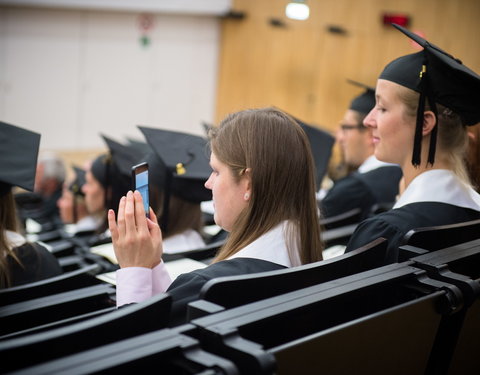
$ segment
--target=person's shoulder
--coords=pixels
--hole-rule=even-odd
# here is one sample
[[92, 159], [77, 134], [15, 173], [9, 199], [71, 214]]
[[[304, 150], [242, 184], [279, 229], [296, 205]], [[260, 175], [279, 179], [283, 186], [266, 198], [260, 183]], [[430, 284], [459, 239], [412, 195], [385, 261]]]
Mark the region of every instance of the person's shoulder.
[[260, 259], [240, 257], [222, 261], [212, 264], [205, 268], [193, 271], [192, 274], [202, 277], [215, 277], [237, 275], [268, 271], [285, 268], [284, 266], [275, 263]]
[[397, 165], [383, 165], [371, 170], [367, 172], [361, 174], [360, 173], [358, 177], [362, 179], [367, 179], [383, 177], [387, 177], [396, 178], [400, 179], [403, 174], [401, 168]]

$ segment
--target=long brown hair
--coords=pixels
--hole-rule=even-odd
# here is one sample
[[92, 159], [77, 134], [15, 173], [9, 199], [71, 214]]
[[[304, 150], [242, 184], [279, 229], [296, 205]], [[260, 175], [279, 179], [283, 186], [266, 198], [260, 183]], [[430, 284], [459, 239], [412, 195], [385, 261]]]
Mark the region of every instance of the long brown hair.
[[6, 230], [10, 231], [17, 232], [18, 226], [16, 207], [14, 197], [12, 191], [10, 190], [4, 194], [0, 194], [0, 289], [3, 288], [9, 287], [11, 283], [11, 278], [8, 261], [10, 255], [16, 261], [21, 264], [18, 258], [12, 250], [11, 246], [8, 241], [6, 235]]
[[290, 116], [275, 108], [245, 110], [229, 115], [223, 120], [218, 128], [213, 128], [210, 133], [211, 148], [217, 159], [229, 166], [234, 177], [239, 179], [248, 167], [251, 172], [251, 192], [249, 205], [239, 215], [225, 245], [221, 248], [214, 261], [225, 260], [282, 222], [288, 220], [287, 247], [291, 253], [294, 246], [300, 250], [299, 258], [302, 264], [321, 260], [323, 247], [320, 230], [319, 216], [315, 195], [315, 185], [314, 164], [309, 141], [303, 130]]
[[[162, 231], [162, 237], [165, 239], [190, 229], [194, 230], [201, 234], [202, 234], [203, 222], [203, 216], [200, 203], [192, 202], [187, 201], [173, 194], [169, 198], [169, 203], [168, 226], [166, 231]], [[152, 190], [150, 205], [154, 210], [159, 220], [162, 216], [163, 212], [163, 192], [159, 192], [158, 187], [153, 187]]]

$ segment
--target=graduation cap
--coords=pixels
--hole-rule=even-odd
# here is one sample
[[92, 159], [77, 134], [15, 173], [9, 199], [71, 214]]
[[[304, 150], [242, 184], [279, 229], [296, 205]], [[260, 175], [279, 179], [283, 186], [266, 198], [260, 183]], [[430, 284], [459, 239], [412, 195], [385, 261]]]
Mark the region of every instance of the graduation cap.
[[211, 124], [204, 121], [201, 124], [204, 131], [207, 136], [208, 136], [208, 135], [210, 131], [214, 126]]
[[[199, 203], [203, 201], [207, 201], [212, 199], [211, 191], [204, 186], [205, 181], [208, 179], [211, 172], [208, 156], [209, 152], [207, 139], [195, 135], [179, 132], [143, 126], [138, 126], [148, 143], [152, 149], [154, 154], [149, 156], [148, 161], [150, 166], [149, 171], [150, 174], [158, 174], [159, 180], [164, 179], [163, 183], [164, 201], [162, 219], [162, 229], [166, 230], [168, 219], [168, 210], [170, 193], [190, 202]], [[151, 157], [156, 156], [156, 161]], [[154, 162], [155, 167], [151, 166]]]
[[[421, 146], [423, 119], [423, 113], [427, 99], [437, 120], [438, 115], [435, 103], [441, 104], [459, 115], [464, 125], [474, 125], [480, 121], [480, 76], [468, 68], [459, 60], [423, 38], [396, 24], [391, 24], [397, 29], [424, 48], [422, 51], [398, 58], [387, 65], [384, 69], [379, 78], [391, 81], [420, 93], [412, 159], [412, 164], [416, 166], [420, 165]], [[431, 133], [428, 159], [428, 163], [433, 165], [435, 156], [436, 140], [438, 128], [436, 123]]]
[[367, 115], [374, 107], [376, 102], [375, 99], [375, 90], [374, 88], [359, 82], [353, 80], [347, 79], [347, 82], [364, 89], [364, 92], [357, 96], [351, 101], [349, 109], [353, 110], [362, 114]]
[[83, 185], [86, 183], [86, 171], [83, 169], [77, 166], [73, 165], [72, 167], [74, 171], [75, 175], [75, 179], [71, 182], [68, 188], [75, 196], [84, 196], [84, 194], [82, 190]]
[[99, 156], [92, 162], [91, 171], [94, 176], [101, 184], [105, 190], [105, 196], [106, 208], [111, 208], [117, 211], [119, 201], [131, 188], [131, 167], [136, 164], [144, 160], [144, 155], [137, 150], [114, 140], [103, 134], [101, 135], [109, 150], [108, 153]]
[[0, 195], [7, 193], [14, 185], [33, 192], [37, 165], [37, 160], [41, 135], [26, 129], [0, 121]]
[[332, 149], [335, 142], [334, 136], [328, 132], [321, 129], [315, 126], [309, 125], [295, 117], [289, 114], [302, 128], [306, 134], [311, 146], [312, 154], [314, 161], [316, 172], [316, 189], [318, 190], [327, 171], [329, 162], [331, 157]]
[[141, 140], [139, 140], [129, 137], [127, 137], [128, 146], [132, 148], [138, 152], [139, 154], [143, 154], [146, 155], [150, 153], [151, 149], [148, 143]]

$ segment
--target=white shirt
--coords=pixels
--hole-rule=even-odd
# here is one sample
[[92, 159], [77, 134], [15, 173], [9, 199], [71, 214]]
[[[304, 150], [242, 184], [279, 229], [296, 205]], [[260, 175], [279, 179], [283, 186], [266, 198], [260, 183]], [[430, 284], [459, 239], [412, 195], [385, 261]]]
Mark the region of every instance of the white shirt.
[[79, 220], [74, 224], [66, 224], [64, 227], [66, 232], [72, 234], [89, 231], [94, 231], [99, 228], [102, 223], [103, 219], [102, 217], [94, 216], [86, 216]]
[[20, 234], [9, 230], [5, 230], [7, 242], [11, 249], [21, 246], [26, 243], [26, 239]]
[[434, 170], [426, 171], [415, 177], [393, 207], [395, 209], [411, 203], [420, 202], [440, 202], [480, 211], [480, 195], [471, 187], [462, 181], [450, 170], [436, 169]]
[[381, 167], [386, 166], [394, 166], [397, 164], [387, 163], [379, 160], [373, 155], [372, 155], [366, 159], [359, 167], [357, 170], [358, 172], [363, 174]]
[[249, 258], [261, 259], [288, 267], [301, 265], [299, 254], [296, 244], [292, 242], [291, 246], [294, 259], [290, 259], [289, 253], [287, 248], [287, 244], [289, 236], [286, 232], [288, 229], [288, 222], [284, 221], [239, 251], [228, 258], [231, 259], [240, 257]]
[[[117, 306], [130, 303], [143, 301], [159, 293], [166, 291], [172, 282], [172, 281], [163, 261], [153, 269], [142, 267], [130, 267], [122, 268], [116, 271], [117, 298], [116, 300]], [[235, 254], [228, 258], [229, 259], [240, 257], [245, 257], [259, 259], [268, 261], [289, 267], [301, 264], [298, 250], [293, 242], [288, 235], [288, 222], [284, 221]], [[287, 243], [291, 243], [294, 259], [291, 260], [287, 248]]]
[[181, 233], [174, 235], [163, 240], [163, 248], [165, 254], [171, 254], [183, 252], [189, 250], [194, 250], [205, 246], [205, 242], [201, 236], [198, 232], [192, 229], [189, 229]]

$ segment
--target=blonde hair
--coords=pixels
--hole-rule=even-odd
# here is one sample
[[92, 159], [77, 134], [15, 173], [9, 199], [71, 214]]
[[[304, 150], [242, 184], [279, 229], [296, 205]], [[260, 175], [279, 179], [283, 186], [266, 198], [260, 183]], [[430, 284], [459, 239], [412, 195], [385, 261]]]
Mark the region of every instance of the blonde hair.
[[[440, 104], [436, 103], [438, 115], [437, 122], [438, 129], [437, 142], [437, 153], [439, 148], [446, 156], [452, 167], [452, 171], [462, 180], [469, 185], [470, 181], [465, 164], [465, 158], [468, 142], [468, 136], [466, 128], [463, 124], [460, 116], [448, 108]], [[415, 119], [417, 112], [419, 98], [419, 94], [412, 90], [402, 86], [398, 86], [397, 91], [399, 98], [405, 105], [405, 110], [404, 115], [409, 119]], [[427, 100], [425, 107], [425, 111], [431, 110]]]
[[[288, 115], [274, 108], [247, 110], [231, 114], [225, 118], [217, 129], [213, 128], [210, 133], [211, 148], [217, 159], [229, 167], [233, 176], [239, 180], [248, 167], [251, 178], [251, 197], [249, 205], [239, 215], [225, 244], [214, 259], [215, 262], [226, 259], [240, 250], [282, 222], [288, 220], [287, 234], [289, 241], [293, 241], [300, 252], [299, 256], [302, 264], [321, 260], [323, 247], [321, 240], [320, 227], [315, 194], [315, 183], [314, 164], [308, 139], [302, 128]], [[293, 247], [291, 243], [287, 243], [291, 259], [296, 259], [291, 252]]]

